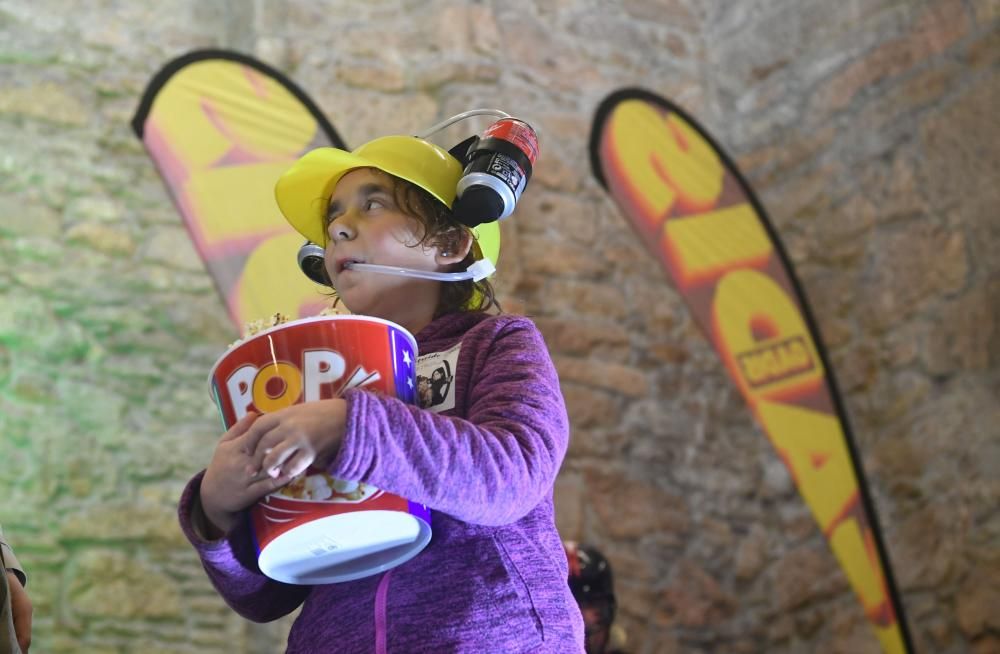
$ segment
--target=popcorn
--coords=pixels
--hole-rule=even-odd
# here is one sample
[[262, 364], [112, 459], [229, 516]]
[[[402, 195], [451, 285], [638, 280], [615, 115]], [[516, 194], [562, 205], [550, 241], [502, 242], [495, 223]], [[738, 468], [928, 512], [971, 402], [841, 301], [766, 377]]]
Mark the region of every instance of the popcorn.
[[276, 494], [295, 499], [314, 501], [349, 502], [358, 502], [371, 495], [375, 490], [363, 482], [345, 481], [320, 471], [311, 471], [294, 479], [290, 483], [278, 490]]
[[240, 340], [244, 340], [266, 329], [288, 322], [291, 318], [279, 312], [271, 315], [268, 319], [256, 319], [247, 323], [244, 328], [244, 337]]
[[[261, 332], [276, 326], [293, 320], [293, 318], [279, 312], [277, 312], [266, 318], [261, 318], [250, 321], [244, 325], [243, 336], [229, 345], [229, 349], [240, 343]], [[324, 308], [317, 316], [343, 315], [351, 315], [351, 312], [339, 302], [337, 302], [332, 306]]]

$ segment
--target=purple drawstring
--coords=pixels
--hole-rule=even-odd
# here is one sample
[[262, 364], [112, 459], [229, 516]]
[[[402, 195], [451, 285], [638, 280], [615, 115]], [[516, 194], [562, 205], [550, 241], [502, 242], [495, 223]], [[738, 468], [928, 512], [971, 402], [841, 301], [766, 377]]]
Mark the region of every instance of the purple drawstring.
[[384, 573], [377, 586], [375, 601], [375, 650], [376, 654], [387, 654], [386, 636], [386, 625], [387, 621], [386, 610], [388, 588], [391, 570]]

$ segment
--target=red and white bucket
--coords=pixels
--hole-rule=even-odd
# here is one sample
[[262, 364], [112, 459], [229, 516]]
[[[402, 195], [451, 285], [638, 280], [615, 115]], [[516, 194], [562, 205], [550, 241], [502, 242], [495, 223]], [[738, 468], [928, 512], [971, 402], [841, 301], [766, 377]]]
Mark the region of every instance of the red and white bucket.
[[[296, 320], [269, 328], [235, 345], [215, 363], [209, 377], [210, 388], [227, 429], [251, 410], [266, 413], [302, 402], [338, 397], [347, 389], [357, 387], [378, 391], [412, 403], [415, 397], [416, 340], [406, 329], [388, 321], [371, 317], [334, 315]], [[286, 583], [310, 585], [342, 582], [373, 575], [401, 564], [419, 553], [431, 539], [430, 513], [427, 507], [361, 482], [338, 479], [311, 467], [304, 476], [261, 500], [251, 510], [251, 520], [258, 551], [258, 565], [265, 575]]]

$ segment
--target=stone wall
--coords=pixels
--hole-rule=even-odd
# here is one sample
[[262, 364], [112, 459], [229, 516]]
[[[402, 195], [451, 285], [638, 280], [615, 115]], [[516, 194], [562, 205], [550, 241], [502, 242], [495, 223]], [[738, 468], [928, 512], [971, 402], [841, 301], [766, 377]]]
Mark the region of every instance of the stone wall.
[[507, 309], [535, 317], [559, 367], [573, 422], [573, 441], [556, 490], [563, 535], [601, 545], [616, 568], [626, 649], [639, 654], [683, 652], [877, 652], [877, 645], [848, 584], [787, 474], [672, 288], [590, 175], [586, 146], [593, 110], [606, 94], [624, 86], [643, 86], [683, 105], [733, 154], [759, 193], [795, 264], [833, 359], [920, 652], [1000, 652], [1000, 482], [1000, 256], [998, 109], [1000, 105], [1000, 5], [994, 0], [711, 0], [539, 0], [522, 2], [181, 0], [159, 3], [0, 0], [0, 521], [29, 569], [37, 652], [280, 652], [286, 624], [253, 626], [232, 614], [216, 596], [176, 526], [175, 503], [184, 482], [208, 460], [219, 422], [204, 392], [204, 374], [235, 332], [129, 120], [148, 80], [166, 61], [194, 48], [217, 47], [245, 51], [284, 71], [312, 95], [350, 145], [389, 131], [410, 133], [470, 106], [497, 106], [523, 115], [539, 128], [543, 155], [518, 216], [506, 224], [500, 288]]

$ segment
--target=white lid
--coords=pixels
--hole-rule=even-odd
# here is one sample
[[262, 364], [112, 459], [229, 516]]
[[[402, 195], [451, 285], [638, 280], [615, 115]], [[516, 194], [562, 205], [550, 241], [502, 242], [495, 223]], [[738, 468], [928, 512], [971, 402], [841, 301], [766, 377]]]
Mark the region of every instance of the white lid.
[[408, 513], [389, 510], [369, 510], [324, 517], [292, 529], [278, 536], [267, 545], [259, 555], [258, 564], [262, 572], [270, 578], [290, 584], [311, 585], [344, 582], [371, 576], [402, 564], [418, 554], [431, 540], [431, 528], [425, 521]]

